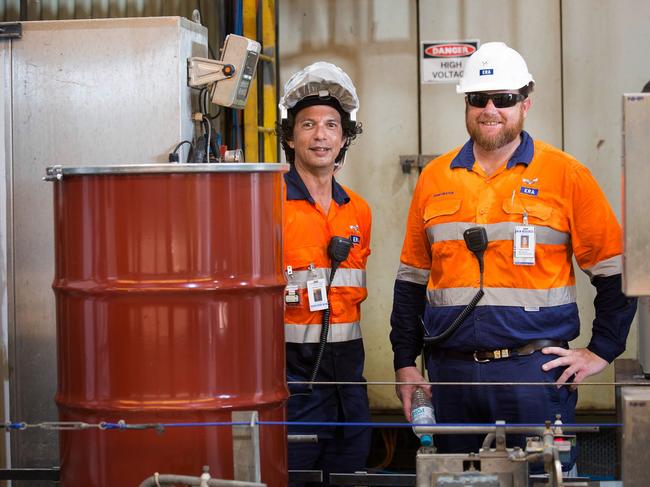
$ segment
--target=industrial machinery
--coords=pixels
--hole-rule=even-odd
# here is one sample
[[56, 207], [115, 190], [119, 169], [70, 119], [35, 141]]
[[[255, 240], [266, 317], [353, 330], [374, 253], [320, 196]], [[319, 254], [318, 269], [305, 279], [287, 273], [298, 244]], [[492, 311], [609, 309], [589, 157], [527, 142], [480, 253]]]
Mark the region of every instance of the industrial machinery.
[[[650, 195], [647, 188], [647, 182], [650, 177], [650, 168], [648, 162], [650, 151], [650, 141], [647, 134], [650, 129], [650, 92], [639, 94], [625, 94], [622, 101], [623, 115], [623, 222], [624, 232], [623, 289], [626, 294], [632, 296], [650, 296], [650, 259], [648, 259], [648, 250], [650, 246], [650, 225], [648, 225], [647, 209], [650, 202]], [[641, 299], [639, 306], [639, 361], [645, 373], [650, 375], [650, 310], [647, 299]]]
[[[464, 434], [483, 433], [487, 435], [479, 453], [459, 454], [436, 454], [434, 448], [421, 448], [417, 455], [416, 466], [417, 470], [416, 487], [437, 487], [461, 485], [476, 485], [482, 487], [529, 487], [528, 463], [542, 462], [547, 476], [544, 480], [545, 484], [551, 487], [561, 487], [565, 485], [562, 473], [562, 460], [567, 460], [575, 443], [575, 436], [566, 435], [561, 422], [557, 421], [551, 425], [549, 420], [544, 427], [510, 426], [498, 422], [494, 427], [464, 426], [451, 427], [441, 426], [417, 426], [415, 430], [422, 433]], [[528, 438], [525, 450], [518, 448], [506, 448], [506, 433], [533, 435]], [[594, 428], [573, 427], [569, 431], [595, 431]]]
[[646, 445], [650, 440], [650, 263], [648, 256], [650, 246], [650, 225], [648, 221], [647, 210], [650, 205], [650, 194], [647, 187], [650, 174], [650, 93], [624, 94], [622, 101], [623, 115], [623, 216], [624, 238], [623, 285], [624, 293], [631, 296], [640, 296], [638, 308], [639, 331], [638, 342], [639, 364], [623, 364], [617, 368], [616, 382], [631, 382], [635, 385], [620, 388], [617, 392], [617, 407], [623, 426], [621, 437], [621, 475], [625, 487], [645, 487], [648, 483], [647, 473], [650, 456]]
[[193, 87], [210, 86], [211, 101], [216, 105], [241, 109], [245, 106], [250, 86], [254, 77], [261, 47], [258, 42], [237, 35], [231, 34], [226, 37], [220, 61], [205, 58], [193, 57], [188, 60], [188, 84]]

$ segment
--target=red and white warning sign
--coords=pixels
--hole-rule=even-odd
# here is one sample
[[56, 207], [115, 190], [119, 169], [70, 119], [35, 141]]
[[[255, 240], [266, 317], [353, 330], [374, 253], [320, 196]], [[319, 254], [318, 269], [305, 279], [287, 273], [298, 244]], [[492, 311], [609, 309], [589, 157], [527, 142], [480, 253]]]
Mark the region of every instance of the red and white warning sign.
[[480, 40], [461, 40], [459, 41], [426, 41], [422, 42], [422, 54], [421, 61], [422, 83], [457, 83], [462, 76], [466, 59], [479, 48]]

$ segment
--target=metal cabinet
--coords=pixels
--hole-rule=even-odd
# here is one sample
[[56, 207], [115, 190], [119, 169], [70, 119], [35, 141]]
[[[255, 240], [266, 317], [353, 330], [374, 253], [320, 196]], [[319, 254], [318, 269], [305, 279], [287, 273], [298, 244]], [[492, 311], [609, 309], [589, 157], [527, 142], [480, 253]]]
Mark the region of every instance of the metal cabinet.
[[[0, 70], [3, 80], [0, 102], [1, 132], [4, 136], [0, 150], [0, 168], [4, 176], [0, 182], [0, 231], [0, 269], [4, 295], [1, 301], [3, 360], [5, 419], [33, 422], [50, 421], [58, 418], [53, 396], [56, 387], [55, 308], [51, 285], [53, 277], [53, 237], [51, 188], [41, 181], [47, 165], [62, 164], [75, 166], [166, 162], [169, 153], [179, 141], [192, 138], [191, 91], [187, 86], [186, 59], [192, 56], [207, 57], [207, 29], [180, 17], [29, 22], [23, 23], [23, 38], [0, 41]], [[58, 463], [56, 435], [37, 430], [12, 435], [11, 456], [13, 466], [50, 466]]]

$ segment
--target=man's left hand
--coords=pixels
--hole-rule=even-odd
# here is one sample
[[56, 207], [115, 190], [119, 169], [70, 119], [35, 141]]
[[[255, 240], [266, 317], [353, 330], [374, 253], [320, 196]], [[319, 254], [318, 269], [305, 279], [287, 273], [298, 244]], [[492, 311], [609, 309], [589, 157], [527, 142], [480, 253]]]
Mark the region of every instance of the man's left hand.
[[[558, 355], [559, 357], [544, 364], [541, 368], [545, 371], [549, 371], [557, 367], [568, 367], [557, 380], [558, 383], [565, 384], [573, 376], [572, 384], [578, 384], [584, 381], [588, 377], [602, 371], [608, 364], [608, 362], [586, 348], [574, 349], [567, 349], [559, 347], [547, 347], [540, 350], [545, 354], [549, 354]], [[570, 385], [571, 390], [576, 390], [576, 385]], [[558, 385], [558, 388], [562, 386]]]

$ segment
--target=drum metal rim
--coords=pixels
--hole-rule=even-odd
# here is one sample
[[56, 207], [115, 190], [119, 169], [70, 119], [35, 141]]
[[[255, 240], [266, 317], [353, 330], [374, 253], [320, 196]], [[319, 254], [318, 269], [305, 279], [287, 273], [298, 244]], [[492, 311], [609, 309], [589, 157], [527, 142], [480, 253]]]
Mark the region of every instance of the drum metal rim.
[[59, 180], [66, 176], [91, 175], [151, 174], [186, 173], [228, 173], [283, 172], [289, 171], [289, 164], [281, 163], [202, 163], [198, 164], [176, 163], [163, 163], [161, 164], [133, 164], [98, 166], [72, 166], [54, 165], [46, 168], [46, 175], [43, 179], [47, 181], [54, 181]]

